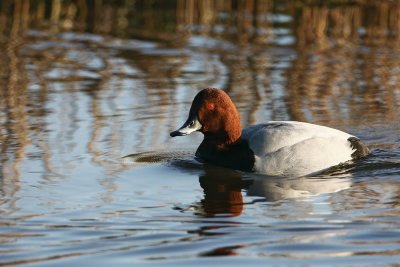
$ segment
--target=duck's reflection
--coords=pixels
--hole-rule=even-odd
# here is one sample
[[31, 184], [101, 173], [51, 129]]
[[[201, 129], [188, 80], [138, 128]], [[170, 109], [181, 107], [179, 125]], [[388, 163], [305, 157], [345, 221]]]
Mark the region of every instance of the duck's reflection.
[[253, 184], [248, 188], [247, 193], [250, 196], [258, 196], [263, 197], [268, 201], [278, 201], [284, 199], [302, 199], [323, 194], [337, 192], [349, 188], [351, 185], [351, 179], [348, 177], [329, 177], [323, 178], [319, 177], [281, 178], [268, 178], [257, 176], [253, 176]]
[[205, 174], [199, 177], [200, 186], [204, 189], [204, 197], [201, 202], [203, 212], [207, 216], [220, 215], [237, 216], [241, 214], [243, 210], [243, 198], [241, 190], [247, 187], [251, 181], [243, 180], [241, 174], [236, 171], [226, 169], [208, 165], [204, 165]]
[[204, 165], [204, 169], [205, 173], [199, 177], [199, 182], [204, 191], [204, 197], [200, 203], [203, 216], [240, 216], [244, 208], [242, 189], [246, 195], [263, 197], [265, 201], [278, 201], [286, 199], [296, 199], [300, 200], [305, 199], [322, 194], [333, 193], [349, 188], [352, 184], [350, 175], [343, 177], [332, 176], [330, 177], [299, 177], [301, 178], [270, 177], [254, 174], [243, 174], [239, 172], [209, 165]]

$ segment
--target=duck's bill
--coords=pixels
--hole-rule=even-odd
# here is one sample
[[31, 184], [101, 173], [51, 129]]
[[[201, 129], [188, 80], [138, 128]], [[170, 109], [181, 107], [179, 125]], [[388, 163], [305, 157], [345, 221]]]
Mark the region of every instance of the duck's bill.
[[192, 118], [188, 117], [190, 118], [185, 122], [183, 126], [177, 130], [170, 133], [171, 138], [172, 137], [189, 135], [191, 133], [200, 130], [202, 126], [198, 120], [197, 118]]

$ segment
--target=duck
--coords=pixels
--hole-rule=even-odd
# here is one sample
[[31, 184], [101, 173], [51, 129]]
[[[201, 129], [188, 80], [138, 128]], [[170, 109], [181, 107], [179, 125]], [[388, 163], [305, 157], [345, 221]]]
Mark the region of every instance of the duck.
[[340, 164], [345, 164], [366, 157], [370, 152], [369, 148], [357, 137], [337, 129], [311, 123], [295, 121], [270, 121], [250, 126], [242, 129], [239, 113], [234, 103], [226, 92], [217, 88], [207, 88], [198, 92], [192, 102], [186, 122], [177, 130], [170, 132], [170, 137], [185, 136], [195, 132], [200, 132], [205, 136], [195, 152], [196, 159], [202, 162], [209, 163], [232, 169], [247, 172], [253, 172], [270, 176], [304, 176], [318, 174]]

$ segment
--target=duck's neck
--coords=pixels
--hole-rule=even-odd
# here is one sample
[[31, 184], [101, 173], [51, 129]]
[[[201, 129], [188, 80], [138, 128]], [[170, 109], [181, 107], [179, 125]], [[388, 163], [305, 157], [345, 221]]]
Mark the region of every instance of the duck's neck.
[[236, 131], [217, 133], [205, 133], [204, 136], [203, 144], [214, 148], [218, 150], [224, 150], [228, 148], [233, 145], [235, 145], [241, 142], [241, 130], [237, 131]]

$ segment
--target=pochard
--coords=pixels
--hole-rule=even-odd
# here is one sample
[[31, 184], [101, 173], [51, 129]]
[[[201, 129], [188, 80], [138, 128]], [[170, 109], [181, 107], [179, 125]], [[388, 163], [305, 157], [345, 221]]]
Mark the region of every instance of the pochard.
[[310, 123], [294, 121], [272, 121], [247, 127], [242, 130], [239, 113], [229, 96], [222, 90], [214, 88], [202, 89], [195, 97], [190, 109], [188, 118], [181, 128], [170, 133], [171, 137], [188, 135], [193, 132], [198, 131], [204, 134], [204, 138], [197, 150], [195, 156], [202, 161], [242, 171], [249, 171], [274, 176], [303, 176], [318, 173], [336, 165], [364, 157], [370, 153], [366, 145], [354, 136], [339, 130]]

